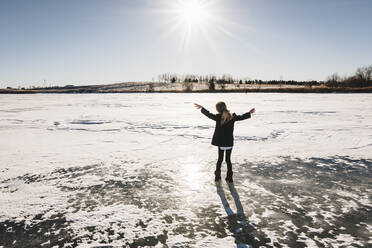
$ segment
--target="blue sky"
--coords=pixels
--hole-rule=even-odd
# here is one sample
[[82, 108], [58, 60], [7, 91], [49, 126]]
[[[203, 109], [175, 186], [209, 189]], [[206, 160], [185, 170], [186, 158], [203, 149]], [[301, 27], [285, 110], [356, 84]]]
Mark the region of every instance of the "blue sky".
[[[264, 79], [324, 80], [328, 75], [337, 72], [342, 75], [353, 73], [357, 67], [372, 64], [372, 17], [372, 1], [368, 0], [224, 0], [198, 0], [209, 6], [203, 8], [204, 15], [210, 16], [197, 23], [187, 26], [181, 16], [175, 14], [176, 0], [52, 0], [0, 0], [0, 87], [14, 86], [44, 85], [44, 79], [47, 85], [114, 83], [128, 81], [150, 81], [163, 73], [192, 74], [210, 74], [221, 75], [226, 73], [239, 77], [248, 77], [254, 79]], [[187, 27], [192, 32], [185, 41]]]

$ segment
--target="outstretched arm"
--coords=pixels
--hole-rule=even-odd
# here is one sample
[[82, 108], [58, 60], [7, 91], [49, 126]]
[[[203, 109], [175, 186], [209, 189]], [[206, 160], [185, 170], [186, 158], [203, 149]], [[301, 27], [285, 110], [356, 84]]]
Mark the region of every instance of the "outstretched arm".
[[248, 112], [242, 115], [235, 115], [235, 120], [237, 121], [244, 120], [250, 118], [251, 118], [252, 115], [255, 111], [254, 107], [253, 109], [252, 109]]
[[200, 105], [195, 103], [194, 104], [197, 109], [201, 109], [201, 113], [202, 113], [208, 117], [209, 118], [213, 120], [216, 120], [216, 115], [211, 113], [206, 109]]

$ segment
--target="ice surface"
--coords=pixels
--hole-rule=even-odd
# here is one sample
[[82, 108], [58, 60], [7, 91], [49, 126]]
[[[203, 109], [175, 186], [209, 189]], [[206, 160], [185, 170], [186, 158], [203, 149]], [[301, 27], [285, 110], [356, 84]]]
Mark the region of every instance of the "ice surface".
[[[92, 247], [97, 246], [126, 247], [185, 247], [287, 247], [358, 247], [371, 245], [372, 178], [372, 97], [368, 94], [317, 94], [209, 93], [188, 94], [145, 93], [139, 94], [42, 95], [0, 95], [0, 247]], [[241, 115], [255, 106], [256, 114], [250, 119], [235, 124], [235, 141], [232, 156], [235, 183], [232, 187], [226, 184], [215, 185], [213, 173], [217, 157], [217, 148], [210, 144], [215, 124], [194, 108], [193, 103], [198, 103], [213, 112], [215, 103], [220, 100], [225, 101], [231, 111]], [[227, 172], [223, 163], [223, 173]]]

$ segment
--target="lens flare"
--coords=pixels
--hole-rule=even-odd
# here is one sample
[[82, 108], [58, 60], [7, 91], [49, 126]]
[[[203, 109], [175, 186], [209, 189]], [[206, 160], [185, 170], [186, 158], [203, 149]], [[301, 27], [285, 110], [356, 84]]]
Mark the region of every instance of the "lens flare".
[[177, 6], [177, 11], [180, 18], [186, 24], [191, 26], [194, 25], [199, 25], [203, 23], [206, 19], [208, 13], [207, 10], [204, 5], [200, 1], [196, 0], [191, 0], [187, 1], [184, 1], [180, 2], [178, 8]]
[[204, 42], [208, 43], [208, 47], [217, 55], [219, 55], [218, 43], [220, 39], [227, 36], [233, 39], [239, 40], [235, 33], [241, 27], [230, 19], [232, 12], [233, 14], [235, 10], [226, 8], [228, 2], [220, 0], [163, 0], [158, 8], [153, 9], [153, 12], [160, 14], [161, 26], [164, 30], [160, 35], [156, 41], [160, 43], [175, 37], [179, 43], [181, 51], [188, 51], [191, 47], [196, 46]]

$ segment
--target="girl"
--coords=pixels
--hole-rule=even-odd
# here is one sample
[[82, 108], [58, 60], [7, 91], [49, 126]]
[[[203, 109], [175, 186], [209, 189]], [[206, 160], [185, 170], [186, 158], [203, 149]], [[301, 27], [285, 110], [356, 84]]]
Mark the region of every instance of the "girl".
[[254, 108], [248, 112], [242, 115], [231, 114], [227, 108], [225, 102], [218, 102], [216, 105], [216, 109], [219, 114], [213, 114], [200, 105], [195, 103], [194, 104], [197, 109], [201, 109], [201, 113], [202, 113], [212, 120], [216, 121], [216, 124], [211, 144], [217, 146], [218, 146], [218, 160], [216, 165], [215, 176], [215, 181], [221, 180], [221, 166], [223, 159], [224, 151], [226, 151], [226, 156], [225, 160], [227, 164], [227, 172], [226, 181], [232, 183], [233, 181], [232, 176], [233, 174], [231, 160], [231, 155], [233, 144], [233, 138], [234, 122], [250, 118], [252, 113], [256, 112]]

